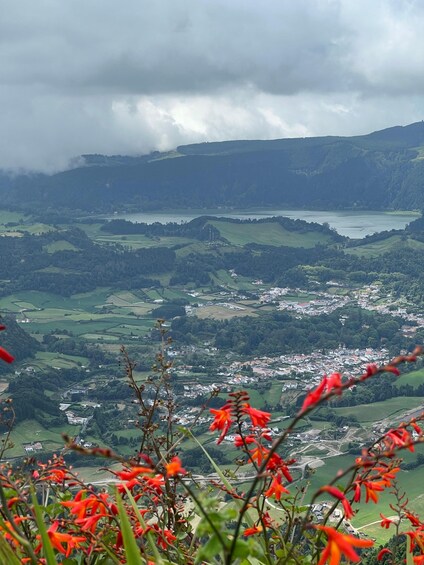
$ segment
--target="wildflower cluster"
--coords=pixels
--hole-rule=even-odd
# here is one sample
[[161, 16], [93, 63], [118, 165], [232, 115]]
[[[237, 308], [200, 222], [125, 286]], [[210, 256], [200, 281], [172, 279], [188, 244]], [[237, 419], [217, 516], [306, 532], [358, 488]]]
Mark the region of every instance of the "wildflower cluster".
[[[124, 459], [107, 448], [84, 449], [68, 437], [66, 447], [86, 454], [100, 456], [115, 464], [107, 484], [97, 486], [83, 483], [60, 455], [45, 463], [29, 460], [18, 469], [4, 462], [0, 467], [0, 563], [42, 565], [59, 563], [92, 565], [125, 563], [137, 565], [205, 564], [212, 563], [249, 565], [300, 564], [337, 565], [345, 561], [360, 562], [374, 542], [365, 536], [347, 534], [343, 524], [355, 516], [356, 506], [361, 501], [378, 503], [380, 494], [389, 488], [396, 500], [392, 507], [397, 519], [381, 515], [381, 527], [407, 536], [409, 562], [424, 564], [424, 526], [419, 517], [408, 509], [408, 503], [398, 489], [396, 479], [400, 471], [399, 455], [404, 450], [414, 451], [416, 444], [424, 441], [422, 424], [424, 413], [387, 430], [346, 469], [339, 471], [334, 479], [309, 496], [310, 504], [305, 504], [306, 488], [303, 470], [289, 454], [286, 441], [304, 417], [323, 403], [347, 389], [381, 373], [389, 372], [398, 374], [401, 363], [414, 361], [422, 350], [397, 358], [383, 368], [371, 364], [360, 377], [343, 378], [339, 373], [325, 376], [317, 387], [306, 395], [299, 412], [280, 434], [273, 432], [271, 413], [253, 408], [246, 391], [232, 392], [222, 407], [211, 409], [210, 431], [217, 434], [216, 444], [229, 443], [238, 451], [235, 466], [225, 472], [212, 460], [191, 430], [175, 430], [173, 424], [174, 399], [169, 376], [170, 365], [162, 348], [148, 383], [138, 384], [133, 375], [134, 364], [123, 349], [126, 373], [139, 405], [140, 448], [132, 459]], [[183, 467], [181, 444], [188, 438], [208, 457], [216, 473], [209, 477], [194, 476]], [[322, 498], [330, 501], [328, 512], [317, 522], [312, 515], [313, 503]], [[395, 563], [391, 549], [385, 548], [378, 553], [377, 560]], [[331, 520], [338, 505], [343, 517], [335, 524]], [[146, 385], [153, 402], [145, 402]], [[9, 357], [0, 348], [0, 357], [7, 361]], [[161, 422], [155, 417], [160, 405]], [[163, 337], [165, 332], [160, 322], [159, 327]]]

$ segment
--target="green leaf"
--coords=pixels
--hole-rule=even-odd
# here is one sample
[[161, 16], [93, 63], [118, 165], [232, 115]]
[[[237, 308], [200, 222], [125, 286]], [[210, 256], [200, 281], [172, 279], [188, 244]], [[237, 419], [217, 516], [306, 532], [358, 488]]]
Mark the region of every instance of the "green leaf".
[[3, 536], [0, 536], [0, 557], [1, 563], [6, 563], [12, 565], [21, 565], [21, 560], [17, 558], [12, 549], [8, 543]]
[[233, 554], [233, 558], [246, 558], [249, 556], [250, 552], [250, 546], [246, 541], [239, 539], [236, 542]]
[[[234, 489], [231, 484], [222, 472], [221, 468], [216, 464], [213, 458], [212, 458], [204, 447], [190, 431], [190, 436], [194, 441], [200, 448], [208, 459], [224, 485], [230, 492]], [[245, 513], [244, 518], [250, 527], [253, 526], [253, 520], [248, 513]], [[234, 500], [235, 504], [240, 508], [243, 506], [242, 502], [238, 500]]]
[[411, 552], [411, 540], [410, 536], [406, 536], [406, 565], [413, 565], [413, 555]]
[[44, 555], [46, 559], [47, 565], [57, 565], [55, 554], [48, 535], [40, 505], [38, 503], [34, 490], [31, 490], [31, 496], [32, 502], [34, 509], [37, 526], [41, 536], [42, 544]]
[[216, 535], [213, 535], [208, 541], [197, 553], [195, 563], [196, 565], [200, 563], [205, 561], [209, 563], [212, 562], [212, 558], [218, 555], [223, 550], [222, 545], [219, 539]]
[[222, 482], [227, 489], [231, 491], [233, 488], [231, 484], [222, 472], [220, 467], [216, 464], [213, 458], [212, 458], [204, 447], [190, 431], [190, 436], [201, 449], [209, 461], [220, 478]]
[[131, 565], [142, 565], [140, 551], [133, 533], [131, 525], [118, 491], [116, 491], [116, 500], [120, 521], [120, 525], [123, 538], [123, 543], [125, 550], [127, 563]]
[[[156, 565], [162, 565], [163, 561], [160, 555], [151, 532], [147, 532], [146, 535], [149, 545], [154, 556]], [[129, 489], [125, 486], [126, 493], [133, 509], [139, 521], [143, 528], [146, 528], [146, 524], [142, 515], [140, 512], [136, 502], [133, 497]]]

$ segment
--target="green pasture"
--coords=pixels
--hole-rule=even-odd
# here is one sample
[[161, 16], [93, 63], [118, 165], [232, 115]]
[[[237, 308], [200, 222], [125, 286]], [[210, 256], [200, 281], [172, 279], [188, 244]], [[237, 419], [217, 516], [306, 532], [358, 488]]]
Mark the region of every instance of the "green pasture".
[[[389, 489], [379, 494], [379, 502], [375, 505], [372, 501], [366, 504], [364, 495], [361, 503], [355, 504], [354, 509], [358, 511], [351, 521], [354, 526], [368, 535], [377, 539], [378, 543], [386, 542], [394, 533], [380, 528], [380, 512], [388, 517], [394, 514], [389, 505], [395, 501]], [[323, 458], [324, 465], [315, 469], [314, 473], [311, 478], [305, 501], [309, 501], [314, 493], [323, 485], [329, 484], [337, 475], [339, 471], [347, 469], [354, 461], [354, 455], [344, 455], [336, 457]], [[408, 507], [412, 510], [419, 513], [424, 511], [424, 494], [422, 484], [422, 479], [424, 470], [422, 466], [410, 471], [401, 470], [398, 475], [397, 480], [399, 487], [408, 493], [409, 502]], [[322, 495], [321, 500], [330, 500], [329, 495]], [[346, 482], [346, 478], [335, 485], [343, 486]]]
[[215, 284], [227, 287], [233, 289], [238, 289], [238, 277], [232, 277], [230, 273], [223, 269], [221, 269], [216, 272], [217, 273], [212, 275], [212, 278]]
[[79, 274], [78, 270], [61, 268], [59, 267], [50, 266], [41, 269], [37, 269], [36, 272], [51, 273], [70, 274]]
[[35, 360], [31, 361], [31, 365], [63, 368], [67, 369], [79, 367], [82, 365], [88, 365], [89, 363], [88, 358], [81, 356], [76, 356], [52, 352], [37, 352], [35, 356]]
[[105, 232], [100, 231], [102, 226], [103, 226], [103, 222], [89, 223], [79, 223], [79, 222], [76, 224], [72, 224], [73, 226], [77, 225], [77, 227], [85, 232], [88, 236], [89, 237], [94, 240], [98, 237], [101, 237]]
[[399, 397], [388, 399], [382, 402], [377, 402], [370, 404], [366, 404], [348, 407], [334, 408], [334, 410], [338, 415], [347, 416], [355, 416], [360, 423], [368, 423], [382, 420], [391, 416], [397, 416], [401, 414], [406, 410], [415, 408], [423, 404], [423, 399], [418, 397]]
[[[132, 324], [145, 327], [150, 324], [151, 311], [158, 306], [145, 302], [137, 295], [129, 292], [113, 293], [108, 289], [99, 288], [92, 292], [74, 295], [70, 297], [62, 297], [54, 294], [35, 291], [23, 291], [0, 299], [0, 311], [18, 313], [23, 310], [30, 321], [26, 324], [26, 328], [32, 332], [46, 333], [57, 329], [58, 331], [69, 330], [77, 334], [102, 332], [114, 326], [130, 322]], [[153, 300], [161, 296], [155, 291], [151, 291], [149, 299]], [[139, 317], [149, 318], [145, 323], [140, 322]], [[86, 326], [82, 327], [82, 324], [91, 324], [91, 330]]]
[[6, 224], [12, 222], [17, 223], [21, 223], [25, 222], [28, 217], [29, 216], [25, 216], [22, 212], [17, 212], [1, 209], [0, 210], [0, 232], [5, 225]]
[[282, 227], [278, 222], [240, 224], [211, 219], [208, 223], [218, 229], [222, 237], [234, 245], [242, 246], [251, 243], [275, 246], [306, 247], [313, 247], [318, 243], [326, 244], [332, 241], [331, 236], [318, 232], [291, 232]]
[[79, 337], [81, 337], [89, 341], [99, 341], [116, 342], [119, 340], [118, 336], [114, 335], [98, 333], [86, 333], [88, 334], [83, 334]]
[[[405, 385], [410, 385], [415, 388], [424, 383], [424, 368], [419, 370], [410, 372], [406, 374], [403, 374], [399, 377], [398, 377], [394, 383], [394, 386], [399, 387]], [[424, 403], [424, 398], [423, 401]]]
[[193, 240], [192, 242], [187, 244], [176, 250], [177, 257], [184, 257], [192, 253], [204, 253], [211, 250], [206, 244], [202, 242]]
[[229, 319], [237, 317], [250, 316], [258, 316], [257, 312], [253, 309], [244, 307], [242, 310], [234, 309], [230, 309], [228, 306], [212, 305], [195, 309], [196, 316], [201, 319], [211, 318], [212, 319], [218, 319], [222, 320]]
[[[15, 212], [4, 210], [0, 210], [0, 233], [2, 234], [20, 237], [24, 231], [33, 235], [37, 235], [56, 230], [53, 227], [43, 223], [33, 222], [30, 216], [27, 216], [21, 212]], [[12, 226], [6, 224], [10, 223], [17, 224]]]
[[404, 241], [400, 235], [394, 235], [382, 240], [354, 247], [349, 247], [344, 250], [347, 253], [356, 255], [360, 257], [370, 258], [378, 256], [391, 251], [395, 248], [403, 247], [401, 248], [424, 249], [424, 243], [410, 238]]
[[392, 250], [394, 246], [399, 246], [402, 242], [401, 235], [393, 235], [385, 239], [354, 247], [345, 248], [345, 253], [353, 254], [362, 257], [375, 257], [388, 252]]
[[[25, 324], [26, 329], [32, 333], [40, 332], [44, 334], [54, 331], [60, 332], [66, 330], [70, 331], [76, 335], [81, 336], [85, 334], [102, 334], [109, 333], [120, 336], [125, 334], [128, 323], [128, 318], [116, 315], [100, 315], [94, 319], [92, 314], [91, 319], [81, 319], [75, 320], [70, 316], [55, 320], [49, 320], [49, 319], [33, 321]], [[131, 319], [131, 324], [135, 326], [140, 330], [147, 331], [151, 329], [152, 325], [152, 320], [139, 320], [135, 317]]]
[[65, 240], [58, 240], [44, 246], [43, 249], [48, 253], [52, 254], [59, 251], [78, 251], [78, 248], [72, 244]]
[[183, 237], [153, 237], [140, 234], [116, 235], [105, 235], [105, 232], [101, 232], [94, 236], [94, 241], [101, 244], [117, 244], [128, 247], [133, 250], [142, 248], [163, 247], [173, 247], [177, 245], [187, 245], [196, 242], [196, 240]]
[[21, 291], [9, 296], [0, 298], [0, 309], [4, 311], [16, 312], [23, 308], [18, 305], [23, 302], [27, 304], [25, 307], [30, 309], [51, 308], [64, 309], [69, 311], [93, 308], [97, 305], [105, 303], [107, 297], [111, 292], [108, 290], [99, 288], [89, 293], [77, 294], [67, 298], [56, 294], [37, 291]]
[[7, 452], [7, 457], [18, 457], [26, 455], [23, 444], [41, 441], [45, 450], [53, 449], [58, 451], [63, 447], [64, 443], [61, 434], [65, 433], [72, 437], [78, 432], [78, 426], [63, 425], [50, 430], [45, 429], [37, 420], [25, 420], [14, 427], [11, 435], [11, 439], [14, 444], [13, 448]]
[[133, 293], [128, 291], [121, 291], [123, 292], [118, 291], [110, 295], [107, 299], [107, 303], [113, 304], [117, 306], [127, 306], [136, 303], [140, 302], [140, 298]]

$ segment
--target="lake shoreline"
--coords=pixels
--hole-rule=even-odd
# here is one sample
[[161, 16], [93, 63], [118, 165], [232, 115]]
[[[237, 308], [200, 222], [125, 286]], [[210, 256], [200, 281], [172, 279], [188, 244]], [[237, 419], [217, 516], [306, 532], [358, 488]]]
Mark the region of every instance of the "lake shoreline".
[[118, 213], [102, 215], [102, 220], [113, 220], [121, 219], [137, 223], [181, 223], [188, 222], [201, 216], [208, 216], [239, 219], [269, 219], [280, 216], [292, 219], [299, 219], [320, 224], [327, 224], [341, 235], [354, 239], [362, 239], [368, 235], [396, 229], [404, 229], [406, 225], [420, 217], [420, 213], [416, 211], [397, 211], [322, 210], [267, 208], [239, 209], [234, 208], [206, 209], [201, 210], [193, 209], [175, 210], [149, 211], [134, 213]]

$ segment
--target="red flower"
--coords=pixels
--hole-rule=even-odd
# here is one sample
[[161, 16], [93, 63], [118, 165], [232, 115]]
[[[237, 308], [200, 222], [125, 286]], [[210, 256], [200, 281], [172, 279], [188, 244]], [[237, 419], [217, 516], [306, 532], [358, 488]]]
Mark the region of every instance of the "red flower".
[[152, 473], [152, 469], [151, 469], [147, 467], [131, 467], [133, 468], [123, 470], [123, 471], [113, 473], [122, 480], [126, 481], [130, 481], [134, 479], [136, 477], [141, 474], [145, 474]]
[[339, 373], [334, 373], [327, 377], [326, 389], [326, 393], [328, 393], [333, 389], [339, 389], [337, 394], [341, 394], [341, 389], [342, 385], [341, 378], [341, 374]]
[[282, 478], [279, 473], [276, 477], [274, 477], [269, 488], [265, 493], [265, 497], [268, 498], [274, 496], [278, 502], [281, 498], [281, 494], [290, 494], [288, 490], [282, 485]]
[[355, 482], [354, 485], [354, 499], [353, 497], [354, 502], [360, 502], [361, 496], [361, 486], [359, 482]]
[[400, 372], [398, 368], [394, 366], [390, 365], [386, 365], [388, 366], [383, 367], [383, 370], [387, 372], [390, 372], [397, 376], [400, 376]]
[[247, 537], [250, 536], [260, 533], [264, 530], [263, 529], [261, 525], [257, 525], [250, 528], [248, 528], [243, 532], [243, 536]]
[[98, 522], [101, 518], [109, 516], [109, 509], [107, 504], [108, 494], [106, 493], [101, 493], [97, 495], [93, 494], [83, 498], [87, 491], [79, 491], [72, 501], [61, 502], [61, 505], [70, 508], [70, 512], [76, 515], [75, 523], [81, 526], [81, 530], [87, 530], [94, 533]]
[[168, 545], [171, 545], [177, 538], [169, 529], [159, 530], [159, 528], [155, 526], [154, 530], [157, 531], [158, 536], [157, 541], [158, 544], [161, 548], [166, 550]]
[[252, 425], [256, 427], [265, 427], [268, 423], [270, 421], [271, 415], [270, 413], [259, 410], [252, 407], [248, 404], [245, 404], [243, 408], [243, 413], [248, 414], [252, 422]]
[[217, 445], [221, 443], [228, 432], [230, 428], [233, 421], [231, 411], [231, 407], [225, 406], [221, 409], [210, 409], [210, 411], [214, 416], [214, 420], [209, 428], [211, 432], [217, 429], [221, 430], [221, 434], [217, 441]]
[[48, 474], [42, 477], [40, 480], [53, 482], [62, 483], [66, 480], [67, 476], [67, 471], [63, 469], [57, 468], [51, 468], [53, 469], [49, 469]]
[[406, 447], [412, 452], [414, 451], [414, 446], [412, 443], [412, 437], [409, 431], [404, 428], [397, 428], [399, 429], [390, 430], [386, 433], [385, 437], [386, 443], [390, 449]]
[[14, 357], [6, 350], [2, 347], [0, 347], [0, 359], [8, 363], [12, 363], [14, 361]]
[[[52, 525], [47, 532], [51, 543], [54, 548], [61, 553], [68, 557], [71, 553], [73, 549], [78, 549], [82, 542], [86, 541], [86, 538], [81, 536], [74, 536], [68, 533], [64, 533], [56, 532], [59, 526], [59, 522], [55, 521]], [[37, 548], [38, 552], [41, 548], [41, 543]], [[37, 535], [37, 539], [41, 539], [41, 535]], [[68, 547], [64, 548], [64, 543]]]
[[413, 421], [411, 421], [410, 424], [418, 435], [422, 435], [423, 434], [423, 430]]
[[144, 479], [148, 486], [154, 491], [158, 494], [162, 494], [162, 488], [165, 484], [165, 481], [163, 476], [164, 475], [158, 474], [153, 477], [144, 477]]
[[351, 506], [349, 502], [341, 491], [335, 487], [328, 485], [321, 488], [320, 489], [321, 492], [327, 492], [342, 502], [346, 519], [350, 519], [354, 514]]
[[380, 514], [381, 519], [382, 517], [382, 522], [380, 523], [381, 527], [388, 529], [392, 523], [393, 525], [394, 523], [394, 521], [386, 517], [381, 513]]
[[172, 477], [179, 474], [183, 475], [186, 474], [186, 470], [182, 468], [181, 460], [178, 456], [174, 456], [170, 462], [166, 464], [166, 473], [167, 477]]
[[302, 405], [301, 412], [303, 412], [310, 406], [314, 406], [321, 398], [323, 393], [327, 386], [327, 376], [324, 376], [321, 382], [316, 389], [308, 393]]
[[257, 444], [257, 446], [249, 452], [251, 461], [256, 461], [258, 466], [260, 467], [265, 459], [267, 458], [269, 451], [269, 449], [268, 449], [263, 446], [259, 444]]
[[251, 444], [256, 442], [255, 438], [251, 435], [248, 435], [243, 437], [240, 435], [236, 435], [234, 439], [234, 443], [235, 447], [242, 447], [246, 444]]
[[406, 512], [405, 515], [406, 518], [411, 522], [412, 526], [416, 527], [420, 527], [421, 525], [421, 523], [419, 519], [415, 515], [410, 513], [411, 512]]
[[372, 546], [374, 542], [370, 540], [365, 540], [359, 539], [353, 536], [342, 534], [331, 527], [318, 525], [317, 524], [316, 528], [325, 532], [327, 536], [328, 543], [321, 555], [318, 565], [323, 565], [328, 562], [332, 565], [338, 565], [344, 555], [348, 561], [359, 562], [360, 558], [353, 548], [354, 547], [359, 547], [363, 548]]
[[366, 495], [366, 503], [368, 503], [370, 499], [375, 503], [379, 502], [378, 501], [378, 496], [376, 493], [384, 490], [384, 483], [381, 481], [365, 481], [362, 483], [365, 487]]
[[392, 551], [387, 548], [384, 548], [378, 553], [377, 557], [377, 561], [381, 561], [384, 557], [385, 555], [392, 554]]

